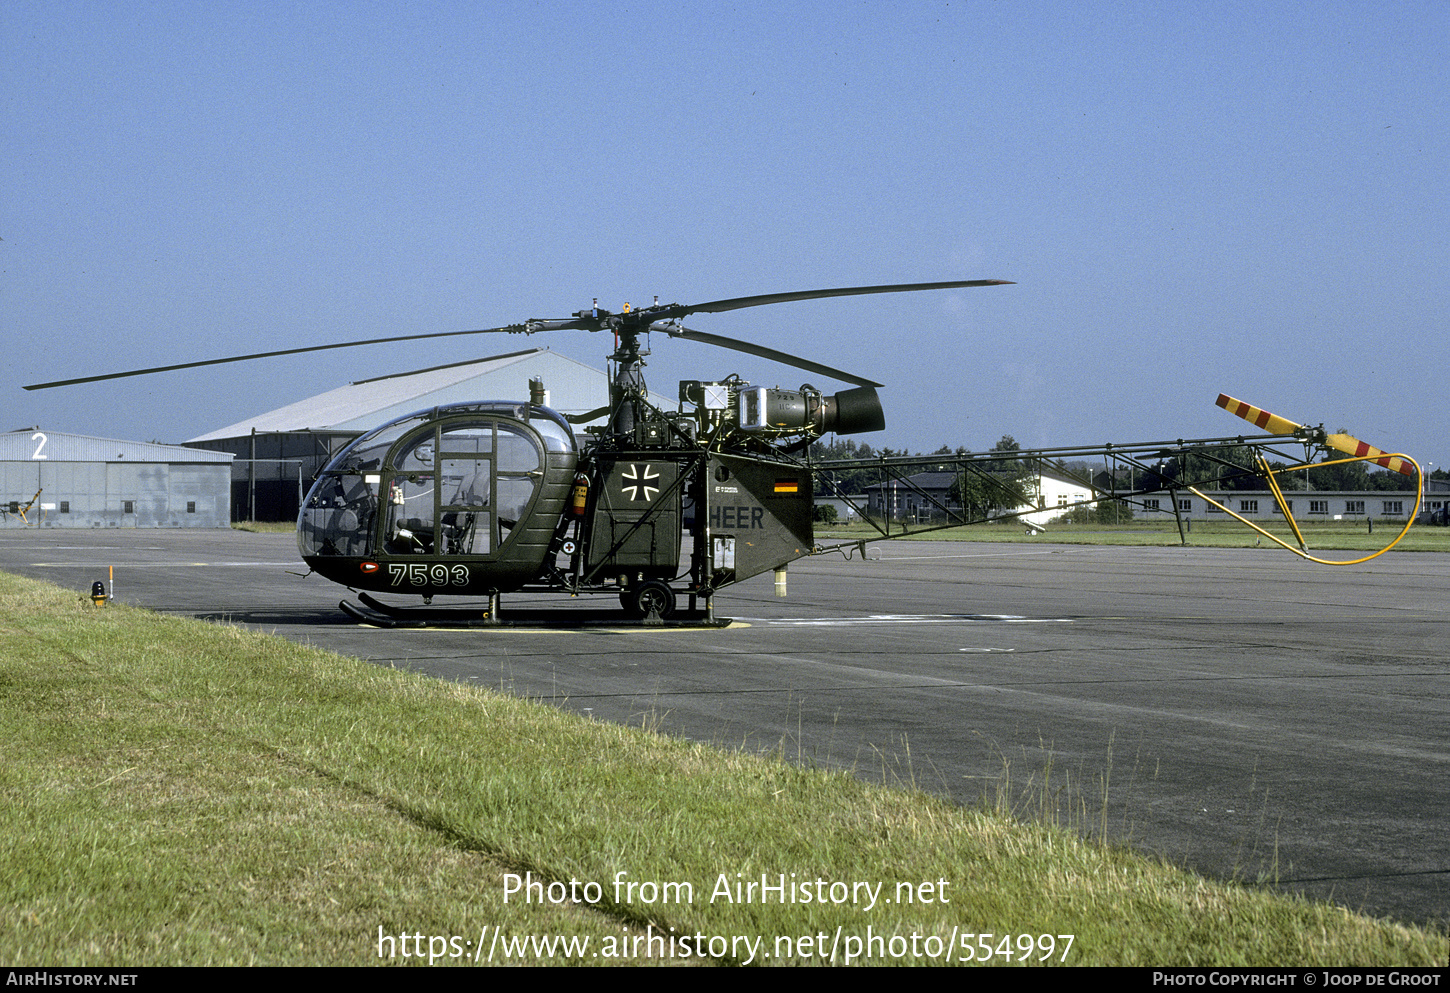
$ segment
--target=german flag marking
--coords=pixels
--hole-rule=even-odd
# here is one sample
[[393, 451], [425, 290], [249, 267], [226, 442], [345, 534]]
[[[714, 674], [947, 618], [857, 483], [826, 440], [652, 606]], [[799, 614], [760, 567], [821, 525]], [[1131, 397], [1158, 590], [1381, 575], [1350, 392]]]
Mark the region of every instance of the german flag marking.
[[799, 481], [796, 479], [777, 479], [774, 484], [774, 493], [799, 493]]

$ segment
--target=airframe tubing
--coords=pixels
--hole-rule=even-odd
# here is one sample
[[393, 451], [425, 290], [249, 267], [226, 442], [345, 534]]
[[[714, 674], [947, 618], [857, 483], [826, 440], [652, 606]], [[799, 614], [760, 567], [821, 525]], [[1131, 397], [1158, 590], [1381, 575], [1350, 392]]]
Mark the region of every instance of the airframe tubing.
[[1274, 478], [1275, 474], [1262, 454], [1258, 454], [1256, 458], [1261, 469], [1265, 475], [1280, 511], [1290, 525], [1298, 542], [1301, 551], [1307, 551], [1307, 545], [1278, 484]]
[[1301, 548], [1296, 548], [1193, 487], [1186, 487], [1193, 493], [1275, 543], [1301, 557], [1319, 564], [1336, 566], [1364, 563], [1390, 550], [1407, 534], [1419, 512], [1423, 496], [1423, 473], [1414, 459], [1402, 453], [1389, 453], [1394, 457], [1402, 458], [1415, 467], [1417, 478], [1417, 485], [1415, 506], [1408, 518], [1405, 526], [1389, 545], [1373, 554], [1353, 560], [1331, 560], [1315, 557], [1303, 549], [1303, 540], [1274, 478], [1278, 473], [1296, 471], [1308, 467], [1326, 466], [1376, 460], [1385, 455], [1364, 456], [1317, 463], [1312, 466], [1301, 465], [1268, 472], [1268, 479], [1281, 511], [1301, 541]]

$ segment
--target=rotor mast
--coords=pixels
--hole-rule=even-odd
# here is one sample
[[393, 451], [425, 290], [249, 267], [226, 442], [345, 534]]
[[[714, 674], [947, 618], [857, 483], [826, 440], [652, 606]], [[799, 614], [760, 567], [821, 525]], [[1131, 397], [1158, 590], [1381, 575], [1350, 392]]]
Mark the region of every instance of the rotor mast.
[[642, 370], [644, 365], [639, 343], [639, 329], [630, 322], [620, 322], [615, 328], [617, 339], [616, 351], [609, 357], [615, 364], [614, 375], [610, 382], [610, 434], [619, 437], [632, 437], [647, 390]]

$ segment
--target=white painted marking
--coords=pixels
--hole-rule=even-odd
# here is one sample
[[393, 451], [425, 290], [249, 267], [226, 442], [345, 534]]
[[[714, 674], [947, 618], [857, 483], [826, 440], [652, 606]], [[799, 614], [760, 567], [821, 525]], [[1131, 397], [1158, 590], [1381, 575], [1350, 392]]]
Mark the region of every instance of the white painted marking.
[[932, 624], [955, 623], [969, 624], [992, 623], [1021, 624], [1056, 623], [1073, 623], [1069, 618], [1032, 618], [1014, 615], [976, 615], [931, 614], [927, 615], [872, 615], [861, 617], [784, 619], [751, 619], [758, 622], [775, 626], [843, 626], [897, 624]]
[[952, 559], [979, 558], [1002, 558], [1049, 555], [1080, 554], [1088, 549], [1043, 549], [1035, 550], [966, 553], [945, 555], [888, 556], [883, 554], [881, 558], [873, 561], [892, 562], [917, 561], [930, 561]]

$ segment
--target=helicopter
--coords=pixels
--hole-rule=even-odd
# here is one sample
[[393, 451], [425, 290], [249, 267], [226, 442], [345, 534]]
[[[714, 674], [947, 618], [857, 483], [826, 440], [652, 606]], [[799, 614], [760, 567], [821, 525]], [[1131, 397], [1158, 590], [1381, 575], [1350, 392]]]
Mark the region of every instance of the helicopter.
[[[822, 289], [739, 297], [691, 305], [659, 304], [610, 312], [597, 304], [564, 317], [475, 330], [427, 333], [302, 347], [146, 368], [26, 386], [32, 390], [353, 346], [493, 333], [608, 332], [614, 337], [607, 406], [569, 417], [547, 406], [543, 383], [532, 381], [528, 400], [483, 401], [428, 408], [392, 420], [356, 438], [320, 469], [300, 510], [297, 526], [299, 553], [311, 570], [354, 591], [360, 603], [343, 600], [339, 607], [359, 621], [383, 627], [501, 625], [503, 593], [616, 596], [626, 616], [636, 622], [718, 625], [712, 598], [721, 589], [774, 569], [781, 593], [788, 562], [865, 541], [822, 547], [813, 538], [816, 485], [859, 463], [814, 461], [805, 453], [821, 435], [880, 431], [886, 424], [875, 381], [758, 344], [685, 328], [682, 318], [808, 299], [1007, 285], [1007, 280], [979, 279]], [[1286, 436], [1306, 448], [1349, 450], [1363, 443], [1279, 418], [1222, 396], [1220, 405], [1268, 430], [1268, 435], [994, 454], [952, 456], [956, 470], [1000, 487], [1004, 464], [1012, 470], [1067, 454], [1110, 455], [1142, 470], [1139, 483], [1125, 492], [1115, 480], [1092, 485], [1094, 499], [1126, 500], [1145, 492], [1196, 488], [1179, 475], [1189, 455], [1240, 472], [1222, 453], [1246, 448], [1255, 452], [1266, 478], [1274, 478], [1264, 453]], [[654, 403], [644, 381], [641, 336], [652, 333], [719, 346], [851, 384], [831, 396], [808, 384], [794, 390], [754, 385], [737, 378], [681, 381], [675, 411]], [[1351, 455], [1407, 472], [1412, 460], [1365, 446]], [[868, 462], [892, 473], [928, 463], [908, 457]], [[487, 606], [433, 607], [436, 597], [486, 598]], [[372, 594], [398, 594], [422, 600], [403, 607]], [[971, 523], [958, 513], [942, 527]], [[602, 418], [606, 423], [579, 433], [579, 426]], [[985, 519], [1020, 517], [1010, 508]], [[688, 610], [677, 610], [679, 594], [688, 596]]]

